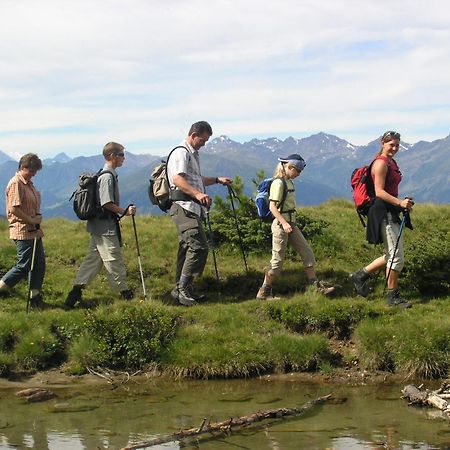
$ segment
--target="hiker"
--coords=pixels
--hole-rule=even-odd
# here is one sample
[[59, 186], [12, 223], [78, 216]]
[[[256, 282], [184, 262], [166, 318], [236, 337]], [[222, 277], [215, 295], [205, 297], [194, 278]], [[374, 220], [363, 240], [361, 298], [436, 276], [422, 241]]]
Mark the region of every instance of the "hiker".
[[202, 222], [209, 210], [212, 200], [205, 192], [205, 187], [214, 184], [228, 185], [232, 183], [232, 179], [224, 176], [214, 177], [206, 177], [201, 174], [198, 150], [206, 144], [212, 134], [212, 129], [209, 123], [201, 121], [193, 124], [190, 129], [188, 135], [182, 142], [180, 147], [174, 150], [169, 160], [167, 170], [173, 203], [169, 211], [169, 213], [178, 231], [179, 244], [176, 267], [176, 285], [170, 295], [182, 305], [189, 306], [193, 305], [202, 298], [194, 293], [192, 286], [194, 279], [202, 274], [207, 261], [208, 245], [204, 227]]
[[292, 154], [284, 158], [278, 158], [278, 162], [270, 188], [269, 199], [269, 207], [274, 218], [271, 226], [272, 234], [272, 257], [266, 270], [263, 283], [257, 293], [256, 298], [261, 300], [274, 299], [272, 288], [274, 278], [281, 271], [288, 243], [292, 245], [295, 250], [301, 257], [309, 283], [319, 292], [325, 295], [329, 295], [336, 289], [332, 286], [328, 286], [323, 282], [318, 280], [314, 267], [316, 262], [311, 248], [298, 227], [295, 221], [296, 198], [293, 180], [300, 175], [307, 164], [299, 154]]
[[42, 238], [44, 234], [40, 226], [42, 218], [40, 211], [41, 198], [32, 181], [37, 172], [42, 169], [42, 162], [36, 154], [28, 153], [21, 157], [19, 162], [18, 171], [10, 180], [6, 188], [6, 212], [9, 225], [10, 239], [15, 241], [17, 252], [17, 263], [0, 279], [0, 295], [5, 296], [9, 294], [9, 290], [21, 280], [27, 278], [31, 270], [33, 247], [35, 248], [34, 253], [33, 269], [30, 276], [29, 285], [31, 297], [29, 307], [37, 309], [42, 309], [48, 306], [43, 300], [41, 291], [45, 274], [45, 256]]
[[103, 168], [104, 173], [99, 176], [97, 181], [98, 195], [100, 203], [99, 213], [96, 217], [87, 220], [87, 230], [90, 234], [88, 253], [81, 265], [76, 276], [73, 286], [66, 299], [65, 306], [69, 309], [74, 307], [76, 303], [82, 301], [82, 289], [88, 285], [104, 266], [107, 272], [109, 283], [114, 291], [118, 291], [123, 299], [130, 300], [134, 297], [133, 291], [127, 288], [126, 271], [123, 256], [119, 220], [119, 216], [137, 214], [135, 205], [130, 205], [126, 210], [119, 206], [119, 190], [116, 169], [122, 166], [125, 159], [124, 146], [114, 142], [108, 142], [103, 149], [103, 155], [105, 159], [105, 164]]
[[[387, 296], [387, 305], [408, 308], [412, 305], [400, 295], [398, 288], [399, 277], [404, 265], [403, 237], [399, 235], [401, 221], [398, 214], [402, 211], [410, 211], [414, 203], [412, 199], [407, 197], [402, 200], [398, 198], [398, 188], [401, 181], [402, 175], [394, 158], [399, 149], [400, 143], [400, 134], [394, 131], [387, 131], [381, 137], [381, 148], [372, 165], [371, 174], [375, 190], [375, 200], [368, 213], [367, 238], [368, 242], [374, 244], [384, 243], [385, 254], [377, 258], [368, 265], [350, 275], [357, 293], [365, 298], [369, 294], [369, 288], [367, 281], [371, 274], [385, 267], [387, 272], [392, 263], [392, 269], [387, 280], [388, 291]], [[408, 214], [404, 225], [412, 229]], [[398, 241], [397, 251], [394, 253]]]

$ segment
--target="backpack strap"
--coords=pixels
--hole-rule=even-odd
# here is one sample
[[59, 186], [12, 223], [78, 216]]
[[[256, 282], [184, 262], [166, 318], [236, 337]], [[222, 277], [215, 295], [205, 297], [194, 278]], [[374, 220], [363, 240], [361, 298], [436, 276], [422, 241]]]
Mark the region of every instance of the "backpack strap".
[[[110, 211], [104, 209], [99, 203], [100, 203], [100, 199], [98, 197], [98, 207], [100, 211], [99, 218], [104, 219], [110, 219], [110, 218], [118, 220], [118, 215]], [[105, 174], [110, 174], [113, 180], [114, 187], [115, 189], [117, 181], [114, 174], [111, 170], [107, 169], [100, 169], [97, 173], [97, 184], [100, 177]]]
[[[282, 198], [279, 205], [279, 210], [283, 215], [283, 208], [286, 198], [287, 198], [288, 190], [287, 182], [284, 177], [280, 177], [281, 180], [283, 184], [283, 193]], [[289, 212], [291, 211], [287, 211], [285, 212]]]
[[172, 149], [168, 156], [166, 160], [166, 178], [170, 191], [170, 199], [173, 201], [192, 201], [201, 205], [199, 201], [192, 197], [188, 195], [179, 189], [174, 188], [170, 188], [170, 184], [168, 176], [168, 162], [170, 157], [175, 150], [179, 148], [184, 148], [187, 152], [189, 159], [191, 153], [187, 147], [180, 145]]
[[190, 153], [186, 146], [179, 145], [179, 146], [174, 147], [170, 152], [165, 162], [166, 166], [166, 180], [169, 187], [170, 189], [170, 184], [168, 176], [168, 165], [169, 159], [172, 154], [176, 149], [180, 148], [184, 148], [186, 151], [189, 156], [189, 152]]

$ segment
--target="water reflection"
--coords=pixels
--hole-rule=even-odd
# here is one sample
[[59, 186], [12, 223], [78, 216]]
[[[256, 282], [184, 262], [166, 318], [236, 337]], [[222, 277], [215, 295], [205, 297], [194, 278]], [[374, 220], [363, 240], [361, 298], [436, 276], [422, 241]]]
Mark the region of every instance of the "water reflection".
[[[120, 449], [130, 442], [149, 440], [153, 437], [200, 425], [204, 418], [216, 422], [266, 409], [302, 406], [307, 400], [331, 393], [339, 400], [316, 408], [301, 418], [278, 421], [218, 439], [202, 439], [197, 447], [203, 450], [239, 449], [298, 450], [330, 449], [341, 450], [390, 449], [450, 449], [450, 423], [437, 415], [429, 415], [430, 410], [409, 407], [400, 397], [401, 386], [369, 386], [355, 387], [309, 384], [292, 379], [274, 381], [267, 378], [254, 380], [169, 382], [157, 379], [136, 384], [131, 382], [113, 390], [109, 384], [93, 387], [61, 387], [54, 390], [59, 397], [43, 403], [27, 404], [15, 395], [15, 389], [1, 390], [0, 431], [0, 449], [77, 450]], [[177, 442], [153, 447], [158, 450], [175, 450], [181, 448]]]

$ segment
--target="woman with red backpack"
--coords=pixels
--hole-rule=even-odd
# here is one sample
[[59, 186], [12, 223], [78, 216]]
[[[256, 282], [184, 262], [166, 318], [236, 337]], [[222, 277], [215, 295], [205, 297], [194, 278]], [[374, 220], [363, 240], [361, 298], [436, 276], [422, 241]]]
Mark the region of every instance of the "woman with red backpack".
[[369, 292], [367, 284], [370, 274], [386, 268], [388, 292], [387, 297], [388, 305], [410, 308], [411, 304], [401, 297], [398, 288], [399, 277], [404, 265], [403, 239], [402, 241], [399, 213], [405, 213], [405, 226], [412, 228], [408, 213], [412, 208], [414, 203], [412, 199], [407, 197], [402, 200], [398, 199], [398, 186], [402, 179], [402, 175], [394, 158], [399, 149], [400, 143], [400, 134], [394, 131], [386, 131], [381, 138], [381, 149], [371, 165], [371, 174], [375, 191], [375, 200], [368, 213], [367, 236], [368, 242], [373, 244], [384, 243], [385, 254], [377, 258], [368, 265], [350, 275], [358, 294], [366, 297]]

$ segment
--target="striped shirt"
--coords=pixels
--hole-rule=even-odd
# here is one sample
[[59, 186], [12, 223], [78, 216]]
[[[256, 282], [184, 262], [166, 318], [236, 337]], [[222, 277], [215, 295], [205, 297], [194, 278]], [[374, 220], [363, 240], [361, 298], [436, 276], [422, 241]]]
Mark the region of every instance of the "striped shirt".
[[[19, 207], [21, 211], [30, 216], [34, 217], [40, 214], [40, 205], [41, 201], [40, 194], [35, 188], [31, 181], [26, 181], [18, 171], [15, 176], [11, 178], [6, 188], [6, 213], [9, 224], [10, 238], [14, 240], [23, 240], [34, 239], [36, 236], [35, 226], [25, 223], [11, 212], [13, 207]], [[36, 235], [41, 238], [43, 234], [40, 229]]]

